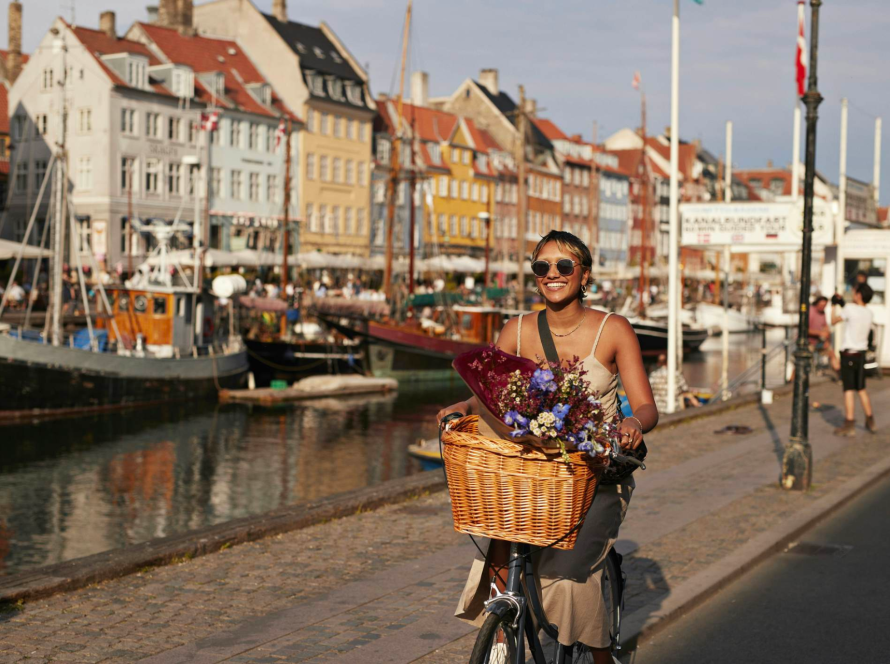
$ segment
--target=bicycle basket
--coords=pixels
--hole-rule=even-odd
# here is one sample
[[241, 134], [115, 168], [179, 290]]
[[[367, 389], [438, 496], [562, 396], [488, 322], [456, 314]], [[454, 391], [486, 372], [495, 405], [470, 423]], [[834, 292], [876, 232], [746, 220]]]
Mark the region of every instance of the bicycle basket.
[[569, 452], [570, 464], [563, 463], [558, 452], [506, 440], [486, 438], [478, 433], [478, 416], [473, 415], [456, 420], [453, 426], [442, 434], [443, 456], [451, 499], [454, 527], [458, 532], [538, 546], [552, 545], [559, 549], [573, 549], [580, 528], [573, 529], [587, 513], [605, 464], [581, 452]]

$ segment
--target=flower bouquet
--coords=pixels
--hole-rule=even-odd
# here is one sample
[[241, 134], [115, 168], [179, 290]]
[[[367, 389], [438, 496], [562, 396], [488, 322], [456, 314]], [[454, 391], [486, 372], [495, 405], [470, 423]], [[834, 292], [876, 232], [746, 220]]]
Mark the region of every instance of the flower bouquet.
[[515, 441], [548, 446], [558, 445], [563, 461], [568, 462], [567, 446], [587, 453], [592, 457], [607, 458], [617, 438], [616, 422], [606, 419], [600, 401], [591, 391], [580, 360], [576, 357], [566, 365], [542, 361], [538, 364], [526, 359], [508, 354], [495, 347], [466, 352], [454, 360], [454, 367], [484, 408], [497, 421], [493, 424], [490, 417], [486, 419], [498, 433], [505, 434]]
[[600, 476], [609, 462], [609, 454], [616, 438], [615, 423], [606, 420], [601, 404], [592, 395], [578, 359], [564, 366], [541, 364], [491, 348], [474, 350], [457, 357], [453, 365], [480, 403], [482, 413], [457, 420], [442, 433], [443, 454], [455, 527], [459, 532], [562, 549], [573, 549], [580, 525], [590, 507]]

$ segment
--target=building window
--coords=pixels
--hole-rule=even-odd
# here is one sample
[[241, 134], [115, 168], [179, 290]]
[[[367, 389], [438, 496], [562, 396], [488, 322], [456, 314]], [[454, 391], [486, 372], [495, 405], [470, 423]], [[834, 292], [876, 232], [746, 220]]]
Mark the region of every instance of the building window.
[[223, 176], [221, 168], [211, 168], [211, 195], [218, 198], [223, 198]]
[[256, 151], [260, 150], [260, 135], [259, 137], [260, 128], [258, 124], [254, 123], [250, 123], [248, 133], [248, 148], [251, 150]]
[[589, 187], [590, 183], [590, 172], [586, 170], [582, 170], [582, 186], [585, 187]]
[[471, 160], [472, 152], [468, 150], [464, 150], [462, 156], [462, 163], [465, 165], [469, 165]]
[[566, 166], [564, 170], [564, 180], [565, 182], [570, 184], [572, 180], [572, 176], [570, 167]]
[[135, 183], [133, 179], [135, 174], [135, 158], [131, 157], [121, 157], [121, 193], [125, 193], [131, 190], [131, 188], [135, 188]]
[[332, 161], [332, 181], [336, 183], [342, 183], [342, 160], [338, 157], [334, 157]]
[[346, 184], [353, 185], [355, 181], [355, 175], [354, 164], [353, 160], [347, 160], [345, 168], [345, 180]]
[[304, 130], [309, 133], [313, 133], [315, 130], [315, 111], [311, 108], [307, 108], [306, 113], [306, 117], [305, 121]]
[[353, 222], [353, 207], [344, 207], [344, 235], [351, 235], [354, 233]]
[[329, 132], [329, 119], [330, 117], [328, 113], [322, 112], [320, 115], [320, 133], [326, 136]]
[[243, 200], [243, 174], [241, 170], [233, 169], [230, 174], [230, 198], [234, 200]]
[[230, 121], [230, 139], [229, 143], [231, 147], [240, 148], [241, 146], [241, 122], [234, 119]]
[[451, 150], [451, 161], [456, 164], [459, 163], [460, 159], [460, 151], [458, 148], [452, 147]]
[[469, 235], [468, 220], [467, 216], [461, 216], [460, 221], [460, 230], [461, 236], [466, 237]]
[[361, 161], [362, 162], [358, 162], [357, 169], [357, 182], [359, 186], [367, 186], [367, 175], [366, 166], [365, 162]]
[[430, 156], [431, 161], [435, 163], [441, 163], [441, 149], [439, 144], [432, 142], [426, 144], [428, 152]]
[[35, 116], [35, 135], [46, 135], [48, 130], [48, 118], [47, 114], [39, 114]]
[[253, 202], [259, 202], [261, 193], [260, 176], [258, 173], [249, 173], [249, 200]]
[[77, 172], [77, 187], [79, 190], [88, 191], [92, 188], [93, 183], [91, 159], [90, 157], [81, 157], [78, 159]]
[[784, 179], [780, 178], [771, 178], [769, 188], [772, 193], [776, 195], [782, 195], [785, 185]]
[[14, 141], [20, 141], [25, 140], [27, 123], [27, 118], [23, 116], [18, 115], [13, 117], [12, 132], [12, 137]]
[[329, 222], [328, 220], [327, 205], [319, 205], [319, 221], [316, 230], [320, 232], [325, 232], [325, 230], [328, 226]]
[[356, 210], [356, 234], [362, 236], [365, 232], [365, 208], [360, 208]]
[[279, 197], [278, 182], [277, 175], [271, 175], [267, 175], [267, 201], [270, 203], [276, 204], [280, 203]]
[[306, 180], [315, 180], [315, 156], [312, 152], [306, 155]]
[[441, 197], [447, 197], [448, 193], [448, 176], [440, 176], [438, 180], [439, 186], [438, 195]]
[[146, 136], [153, 138], [161, 138], [161, 117], [159, 113], [147, 112], [146, 115]]
[[445, 214], [439, 214], [438, 234], [444, 236], [447, 231], [447, 220]]
[[159, 193], [161, 170], [161, 162], [157, 159], [146, 159], [146, 169], [145, 190], [146, 192], [155, 194]]
[[45, 160], [37, 160], [34, 162], [35, 166], [35, 190], [37, 191], [41, 186], [46, 175], [48, 162]]
[[457, 237], [458, 233], [458, 229], [457, 225], [458, 223], [458, 219], [456, 215], [450, 215], [450, 225], [449, 234], [451, 238]]
[[335, 115], [333, 119], [333, 134], [335, 138], [342, 138], [342, 125], [343, 119], [340, 115]]
[[80, 108], [77, 113], [77, 130], [79, 134], [86, 134], [90, 133], [92, 129], [91, 114], [91, 108]]
[[361, 142], [367, 142], [368, 138], [368, 129], [369, 123], [359, 121], [359, 133]]
[[28, 183], [28, 162], [23, 161], [16, 164], [16, 169], [15, 184], [14, 186], [16, 193], [24, 193], [27, 191]]
[[179, 195], [181, 194], [182, 179], [182, 165], [179, 163], [172, 162], [168, 164], [167, 183], [167, 190], [170, 194]]
[[479, 187], [477, 183], [472, 184], [471, 193], [471, 200], [474, 201], [478, 201], [479, 197]]
[[484, 184], [481, 188], [481, 201], [483, 204], [487, 204], [489, 199], [489, 188], [488, 184]]
[[319, 160], [319, 165], [320, 169], [319, 178], [323, 183], [329, 181], [328, 157], [326, 155], [322, 155]]
[[386, 139], [380, 138], [377, 143], [377, 159], [380, 164], [389, 164], [391, 151], [391, 143]]
[[198, 140], [199, 126], [197, 121], [191, 120], [188, 125], [188, 143], [192, 145], [196, 145]]
[[326, 233], [339, 235], [340, 229], [340, 206], [332, 206], [331, 213], [328, 223], [326, 226]]
[[168, 139], [177, 142], [181, 142], [181, 119], [176, 117], [170, 117], [168, 120]]
[[52, 89], [53, 85], [53, 72], [52, 68], [46, 68], [42, 70], [41, 85], [41, 90], [46, 91]]
[[459, 191], [460, 183], [456, 179], [452, 179], [450, 185], [450, 194], [451, 198], [457, 199], [459, 196]]
[[469, 184], [466, 180], [461, 183], [461, 198], [464, 200], [468, 200], [469, 194]]
[[349, 140], [355, 140], [355, 121], [351, 119], [346, 119], [346, 138]]
[[386, 183], [381, 181], [375, 183], [374, 188], [374, 202], [379, 204], [386, 203]]

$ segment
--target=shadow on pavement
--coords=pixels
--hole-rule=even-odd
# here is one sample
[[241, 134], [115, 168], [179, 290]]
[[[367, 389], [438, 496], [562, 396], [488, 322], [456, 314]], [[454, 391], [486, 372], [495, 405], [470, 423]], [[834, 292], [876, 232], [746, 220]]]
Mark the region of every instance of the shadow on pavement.
[[778, 462], [781, 466], [784, 454], [784, 444], [778, 431], [775, 426], [769, 411], [760, 402], [757, 407], [759, 412], [770, 435], [771, 439]]

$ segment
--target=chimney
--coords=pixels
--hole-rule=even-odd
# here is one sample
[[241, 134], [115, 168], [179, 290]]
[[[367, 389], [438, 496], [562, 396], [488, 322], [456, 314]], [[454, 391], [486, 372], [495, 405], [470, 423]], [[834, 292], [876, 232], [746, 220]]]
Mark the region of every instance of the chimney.
[[6, 66], [7, 70], [7, 76], [10, 83], [14, 83], [21, 71], [22, 67], [21, 41], [22, 39], [22, 3], [15, 1], [9, 3], [8, 18], [8, 50]]
[[158, 24], [158, 5], [150, 5], [146, 7], [148, 23], [153, 24]]
[[176, 0], [160, 0], [157, 18], [157, 25], [165, 27], [177, 27], [178, 23]]
[[428, 104], [428, 90], [429, 76], [427, 72], [420, 71], [412, 72], [411, 81], [411, 99], [413, 104], [420, 107], [426, 107]]
[[773, 167], [773, 162], [770, 158], [768, 161], [767, 159], [767, 167], [768, 169], [772, 169]]
[[498, 69], [481, 69], [479, 77], [479, 83], [486, 88], [494, 96], [498, 96], [499, 94]]
[[273, 3], [272, 14], [279, 22], [286, 23], [288, 22], [286, 4], [286, 0], [274, 0]]
[[183, 35], [190, 35], [194, 34], [193, 25], [193, 0], [178, 0], [177, 15], [177, 24], [176, 26]]
[[100, 15], [99, 27], [100, 31], [105, 33], [110, 39], [116, 39], [116, 17], [114, 11], [103, 11]]

